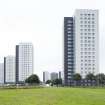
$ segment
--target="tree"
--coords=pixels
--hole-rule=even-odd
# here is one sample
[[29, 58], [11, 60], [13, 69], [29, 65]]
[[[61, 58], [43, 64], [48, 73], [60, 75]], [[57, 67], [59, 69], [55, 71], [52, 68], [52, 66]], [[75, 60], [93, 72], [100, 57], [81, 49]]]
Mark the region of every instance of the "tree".
[[96, 79], [98, 83], [98, 84], [103, 86], [105, 83], [105, 75], [102, 73], [96, 75]]
[[46, 83], [46, 84], [50, 84], [52, 81], [51, 80], [47, 80]]
[[90, 73], [86, 75], [86, 79], [88, 80], [92, 80], [90, 81], [95, 80], [96, 80], [96, 78], [94, 74]]
[[79, 86], [80, 85], [80, 81], [82, 78], [80, 74], [79, 73], [75, 73], [77, 74], [74, 74], [73, 79], [76, 81], [74, 81], [76, 86]]
[[34, 74], [30, 76], [25, 80], [25, 83], [34, 84], [39, 84], [40, 82], [39, 77], [35, 74]]
[[77, 74], [74, 74], [73, 79], [77, 81], [81, 80], [82, 78], [80, 74], [79, 73], [75, 73]]
[[62, 79], [56, 79], [52, 81], [52, 84], [58, 86], [58, 85], [62, 85]]

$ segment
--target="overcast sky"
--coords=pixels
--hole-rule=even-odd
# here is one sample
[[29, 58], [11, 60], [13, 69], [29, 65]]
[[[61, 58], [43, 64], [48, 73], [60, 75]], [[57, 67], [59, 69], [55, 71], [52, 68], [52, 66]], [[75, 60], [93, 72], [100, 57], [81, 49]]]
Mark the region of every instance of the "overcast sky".
[[2, 57], [9, 55], [15, 55], [15, 45], [19, 43], [20, 42], [32, 42], [34, 46], [34, 72], [37, 73], [42, 79], [42, 71], [50, 71], [48, 72], [54, 71], [58, 71], [63, 70], [63, 18], [67, 16], [69, 17], [73, 15], [75, 9], [99, 9], [99, 19], [100, 35], [99, 33], [100, 41], [100, 68], [100, 72], [104, 72], [105, 74], [105, 62], [104, 64], [105, 58], [105, 0], [0, 0], [0, 51], [0, 60], [2, 63]]

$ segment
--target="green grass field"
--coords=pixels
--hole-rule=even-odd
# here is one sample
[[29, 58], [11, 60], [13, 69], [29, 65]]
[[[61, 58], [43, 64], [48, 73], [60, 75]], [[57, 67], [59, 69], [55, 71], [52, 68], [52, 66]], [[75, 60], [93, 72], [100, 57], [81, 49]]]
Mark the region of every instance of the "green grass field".
[[105, 105], [105, 89], [97, 89], [81, 88], [41, 88], [37, 89], [1, 89], [0, 92], [0, 105]]

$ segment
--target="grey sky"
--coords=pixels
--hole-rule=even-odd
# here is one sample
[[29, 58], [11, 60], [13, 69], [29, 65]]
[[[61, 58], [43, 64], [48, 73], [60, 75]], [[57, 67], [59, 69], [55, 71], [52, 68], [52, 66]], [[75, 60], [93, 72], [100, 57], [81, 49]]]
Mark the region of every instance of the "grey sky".
[[105, 46], [104, 48], [105, 42], [105, 0], [0, 0], [0, 36], [1, 34], [0, 41], [0, 50], [1, 62], [2, 60], [2, 56], [13, 55], [15, 55], [15, 45], [19, 43], [20, 42], [32, 42], [34, 45], [34, 72], [38, 74], [41, 78], [42, 74], [42, 71], [50, 71], [48, 72], [63, 70], [63, 17], [70, 16], [72, 16], [76, 8], [77, 9], [99, 9], [100, 19], [99, 17], [100, 33], [100, 72], [104, 72], [105, 74], [105, 66], [104, 62], [105, 58]]

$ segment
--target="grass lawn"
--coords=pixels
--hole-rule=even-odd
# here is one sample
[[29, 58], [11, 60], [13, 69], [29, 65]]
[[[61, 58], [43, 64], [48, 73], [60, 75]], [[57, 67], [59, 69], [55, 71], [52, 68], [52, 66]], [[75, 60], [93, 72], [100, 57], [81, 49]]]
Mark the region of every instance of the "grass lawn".
[[105, 105], [105, 89], [97, 89], [81, 88], [41, 88], [37, 89], [1, 89], [0, 92], [0, 105]]

